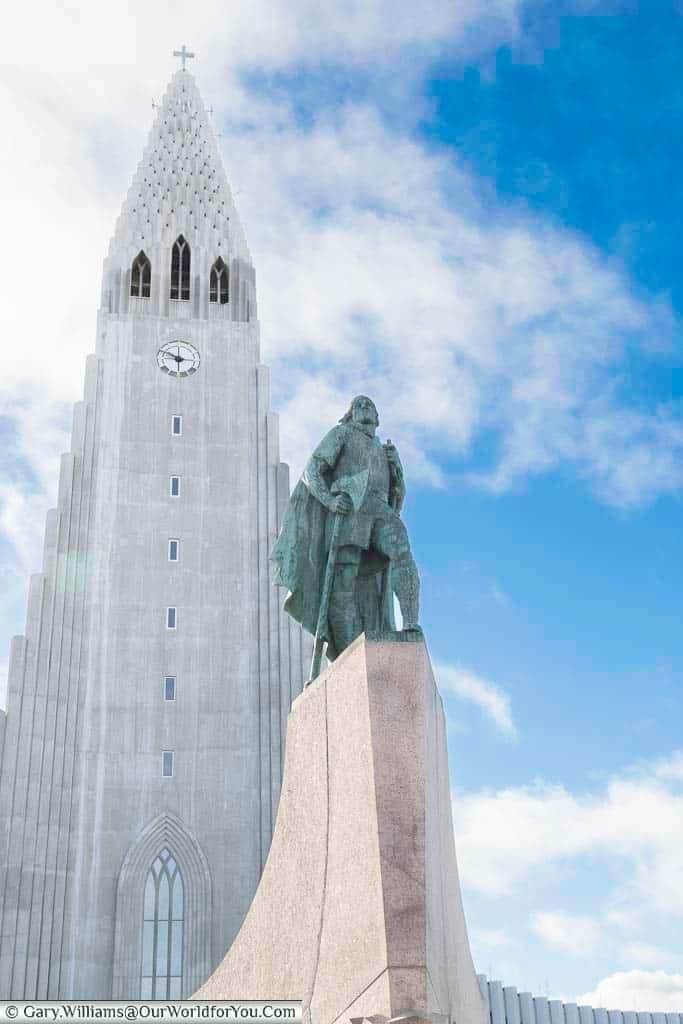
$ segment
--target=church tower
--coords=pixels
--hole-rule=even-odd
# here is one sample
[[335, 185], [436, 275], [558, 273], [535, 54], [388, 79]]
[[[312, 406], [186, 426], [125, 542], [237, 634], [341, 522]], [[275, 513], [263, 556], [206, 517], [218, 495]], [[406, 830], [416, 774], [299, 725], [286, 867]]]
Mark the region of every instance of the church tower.
[[249, 907], [268, 851], [279, 797], [286, 717], [306, 671], [311, 646], [280, 608], [282, 595], [273, 587], [269, 554], [289, 492], [288, 468], [279, 461], [277, 418], [269, 411], [268, 370], [261, 364], [254, 269], [203, 102], [191, 74], [182, 68], [170, 80], [105, 258], [95, 354], [87, 358], [84, 399], [75, 406], [71, 451], [62, 457], [58, 504], [47, 516], [43, 570], [31, 579], [25, 635], [13, 638], [0, 783], [0, 998], [170, 998], [191, 995], [223, 957]]

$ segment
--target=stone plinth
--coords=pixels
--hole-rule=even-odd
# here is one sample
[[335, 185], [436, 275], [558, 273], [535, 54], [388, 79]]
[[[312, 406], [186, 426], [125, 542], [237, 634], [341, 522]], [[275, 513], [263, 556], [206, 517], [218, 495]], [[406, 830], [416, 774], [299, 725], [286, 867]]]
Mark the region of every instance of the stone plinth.
[[376, 1014], [391, 1016], [407, 1009], [448, 1014], [460, 1024], [486, 1024], [488, 1017], [471, 958], [460, 895], [452, 827], [444, 715], [424, 643], [369, 642], [362, 636], [296, 700], [289, 717], [284, 782], [274, 838], [261, 883], [242, 929], [219, 967], [196, 994], [196, 998], [301, 998], [316, 1024]]

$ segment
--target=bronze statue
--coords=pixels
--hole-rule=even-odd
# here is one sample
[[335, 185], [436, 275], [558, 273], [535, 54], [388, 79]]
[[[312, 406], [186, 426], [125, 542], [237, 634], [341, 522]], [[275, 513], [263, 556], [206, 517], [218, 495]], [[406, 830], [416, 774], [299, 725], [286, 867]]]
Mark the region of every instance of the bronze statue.
[[405, 494], [403, 471], [396, 447], [389, 441], [382, 445], [376, 435], [379, 420], [375, 404], [365, 396], [357, 396], [338, 425], [331, 429], [314, 451], [290, 499], [272, 558], [277, 563], [276, 582], [289, 588], [285, 609], [316, 637], [311, 679], [318, 675], [324, 642], [328, 660], [336, 658], [361, 632], [391, 636], [394, 631], [393, 592], [397, 595], [403, 620], [403, 634], [421, 636], [419, 617], [419, 578], [404, 524], [399, 517]]

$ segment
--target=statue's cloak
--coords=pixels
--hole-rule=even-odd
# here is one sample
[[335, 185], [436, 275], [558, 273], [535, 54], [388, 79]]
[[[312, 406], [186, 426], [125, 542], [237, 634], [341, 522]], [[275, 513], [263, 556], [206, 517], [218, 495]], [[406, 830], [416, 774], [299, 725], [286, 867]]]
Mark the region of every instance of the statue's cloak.
[[326, 566], [327, 547], [326, 543], [327, 509], [313, 496], [303, 480], [299, 480], [291, 496], [284, 515], [281, 532], [270, 556], [275, 563], [275, 583], [286, 587], [289, 593], [284, 605], [285, 610], [311, 634], [316, 633], [320, 599]]

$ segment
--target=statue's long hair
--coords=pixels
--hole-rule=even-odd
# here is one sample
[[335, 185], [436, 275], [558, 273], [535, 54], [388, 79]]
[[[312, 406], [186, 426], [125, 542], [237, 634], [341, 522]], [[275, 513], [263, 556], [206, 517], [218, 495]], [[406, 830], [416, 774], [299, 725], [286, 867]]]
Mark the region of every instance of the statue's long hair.
[[347, 411], [339, 422], [343, 424], [351, 422], [353, 418], [354, 409], [357, 403], [362, 400], [369, 401], [375, 409], [375, 414], [376, 418], [375, 422], [375, 426], [379, 426], [379, 418], [375, 404], [369, 397], [362, 395], [357, 395], [352, 401]]

